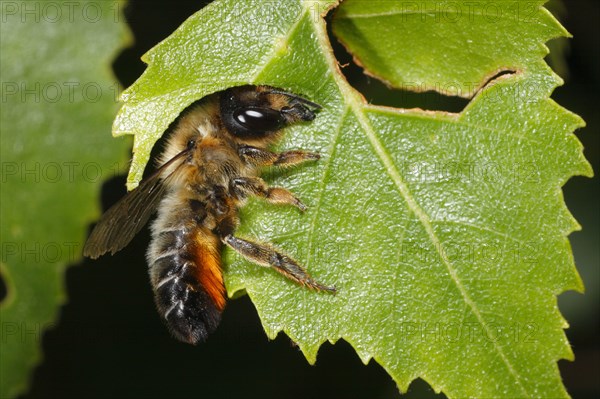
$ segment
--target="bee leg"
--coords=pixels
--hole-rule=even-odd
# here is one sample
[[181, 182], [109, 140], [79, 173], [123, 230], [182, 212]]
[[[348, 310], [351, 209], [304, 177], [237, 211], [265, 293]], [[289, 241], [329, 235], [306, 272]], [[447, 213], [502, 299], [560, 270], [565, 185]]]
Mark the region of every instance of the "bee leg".
[[254, 195], [264, 198], [271, 203], [278, 204], [289, 204], [294, 206], [303, 211], [307, 210], [306, 206], [288, 190], [280, 187], [269, 187], [261, 178], [255, 177], [239, 177], [233, 179], [231, 183], [233, 187], [234, 192], [241, 196]]
[[336, 291], [335, 287], [331, 287], [323, 285], [316, 281], [292, 258], [279, 252], [269, 245], [261, 244], [235, 237], [231, 234], [227, 234], [221, 239], [224, 243], [240, 254], [245, 258], [259, 265], [274, 268], [275, 270], [291, 280], [303, 286], [320, 291], [327, 291], [335, 293]]
[[262, 166], [269, 166], [273, 165], [280, 166], [289, 166], [298, 164], [307, 161], [320, 159], [320, 155], [317, 153], [300, 150], [294, 150], [277, 153], [251, 146], [241, 146], [238, 150], [239, 155], [244, 161], [253, 165]]

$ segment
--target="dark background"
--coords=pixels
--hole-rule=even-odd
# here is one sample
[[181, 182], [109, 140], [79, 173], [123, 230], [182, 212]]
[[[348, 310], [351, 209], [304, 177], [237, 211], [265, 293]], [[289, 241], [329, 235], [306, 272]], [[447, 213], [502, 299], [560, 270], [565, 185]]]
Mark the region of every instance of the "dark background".
[[[271, 398], [389, 398], [400, 397], [392, 380], [375, 361], [364, 367], [348, 343], [341, 341], [334, 346], [326, 344], [321, 348], [316, 366], [308, 365], [299, 350], [282, 334], [274, 341], [268, 341], [260, 325], [256, 312], [247, 297], [230, 301], [218, 330], [205, 344], [194, 347], [181, 344], [171, 338], [156, 314], [149, 284], [144, 256], [149, 237], [145, 231], [128, 247], [113, 257], [104, 257], [97, 261], [87, 260], [68, 269], [66, 279], [69, 303], [64, 306], [56, 326], [45, 334], [43, 340], [44, 361], [35, 371], [30, 392], [21, 398], [142, 398], [185, 397], [222, 398], [242, 397]], [[586, 295], [567, 293], [560, 296], [559, 305], [571, 327], [567, 333], [576, 356], [576, 362], [559, 362], [566, 387], [574, 398], [591, 398], [600, 394], [599, 379], [598, 309], [599, 305], [599, 240], [598, 181], [575, 176], [564, 187], [566, 203], [585, 229], [570, 236], [575, 259], [587, 289]], [[557, 89], [553, 97], [558, 103], [583, 117], [589, 126], [576, 132], [586, 149], [585, 154], [598, 172], [600, 120], [598, 111], [599, 99], [600, 53], [598, 24], [600, 14], [598, 1], [569, 1], [561, 21], [573, 35], [567, 55], [566, 85]], [[140, 56], [173, 31], [205, 2], [181, 1], [138, 1], [130, 1], [126, 13], [136, 44], [122, 52], [114, 62], [114, 72], [125, 88], [145, 70]], [[371, 102], [459, 111], [467, 102], [431, 94], [414, 95], [398, 91], [390, 91], [376, 81], [364, 77], [357, 66], [344, 69], [350, 80]], [[102, 199], [105, 210], [124, 194], [124, 177], [111, 180], [104, 185]], [[424, 382], [416, 380], [404, 398], [436, 396]], [[342, 64], [351, 60], [338, 45], [337, 54]]]

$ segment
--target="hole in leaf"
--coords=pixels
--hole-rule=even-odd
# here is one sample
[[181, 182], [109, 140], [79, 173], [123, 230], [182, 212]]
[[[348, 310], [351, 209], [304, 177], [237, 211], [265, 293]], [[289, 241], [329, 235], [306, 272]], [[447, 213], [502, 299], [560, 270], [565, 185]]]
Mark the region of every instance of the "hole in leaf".
[[[441, 85], [435, 90], [423, 91], [418, 84], [406, 84], [404, 88], [392, 88], [381, 81], [364, 73], [364, 69], [355, 62], [353, 57], [332, 32], [332, 21], [335, 10], [330, 10], [326, 18], [329, 39], [335, 56], [340, 66], [341, 71], [349, 83], [364, 96], [367, 102], [371, 104], [407, 109], [418, 108], [425, 110], [459, 113], [468, 105], [471, 99], [450, 95], [441, 94], [445, 90], [457, 89], [455, 84]], [[502, 76], [517, 73], [513, 70], [505, 69], [494, 74], [476, 91], [473, 96], [480, 92], [493, 81]]]
[[7, 296], [8, 294], [8, 290], [7, 285], [3, 276], [1, 272], [0, 273], [0, 303], [2, 303]]

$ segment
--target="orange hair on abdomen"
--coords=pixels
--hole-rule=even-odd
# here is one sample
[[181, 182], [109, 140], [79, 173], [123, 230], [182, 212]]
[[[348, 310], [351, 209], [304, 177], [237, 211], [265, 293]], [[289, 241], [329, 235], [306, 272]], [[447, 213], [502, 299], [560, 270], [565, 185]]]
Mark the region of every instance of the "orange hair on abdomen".
[[226, 302], [225, 290], [223, 280], [221, 264], [221, 243], [216, 235], [201, 228], [200, 228], [192, 235], [194, 240], [193, 245], [190, 251], [194, 259], [196, 266], [198, 283], [204, 290], [220, 312], [224, 309]]

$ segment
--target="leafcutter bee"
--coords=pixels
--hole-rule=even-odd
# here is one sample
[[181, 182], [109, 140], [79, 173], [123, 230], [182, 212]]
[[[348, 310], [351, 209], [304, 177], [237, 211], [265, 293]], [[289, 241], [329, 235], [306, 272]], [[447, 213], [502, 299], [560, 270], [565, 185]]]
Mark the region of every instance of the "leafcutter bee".
[[282, 129], [294, 123], [312, 121], [321, 106], [295, 94], [271, 87], [247, 85], [228, 89], [206, 97], [189, 106], [176, 120], [158, 164], [158, 169], [107, 211], [94, 228], [84, 248], [84, 256], [96, 258], [108, 252], [113, 254], [126, 246], [147, 222], [154, 212], [158, 214], [151, 227], [152, 239], [147, 254], [150, 278], [158, 311], [175, 337], [181, 341], [193, 344], [206, 340], [207, 335], [216, 329], [226, 302], [222, 272], [221, 251], [224, 244], [256, 264], [271, 267], [289, 279], [312, 289], [335, 292], [335, 288], [318, 283], [295, 260], [269, 245], [236, 237], [234, 233], [239, 223], [238, 210], [249, 196], [259, 196], [272, 203], [293, 205], [304, 212], [306, 206], [287, 189], [279, 187], [270, 187], [259, 177], [262, 166], [287, 166], [320, 159], [317, 153], [300, 150], [273, 152], [267, 148], [281, 138]]

